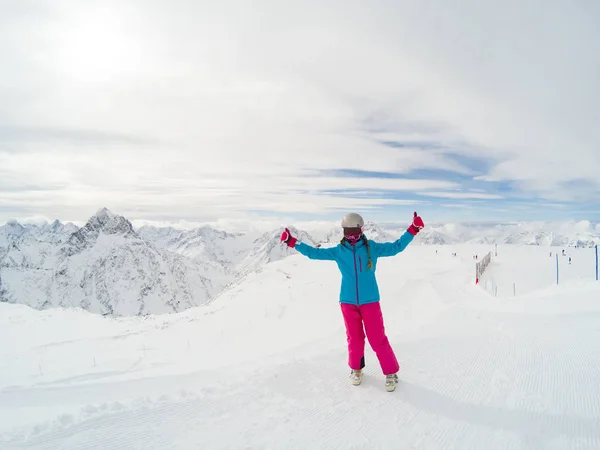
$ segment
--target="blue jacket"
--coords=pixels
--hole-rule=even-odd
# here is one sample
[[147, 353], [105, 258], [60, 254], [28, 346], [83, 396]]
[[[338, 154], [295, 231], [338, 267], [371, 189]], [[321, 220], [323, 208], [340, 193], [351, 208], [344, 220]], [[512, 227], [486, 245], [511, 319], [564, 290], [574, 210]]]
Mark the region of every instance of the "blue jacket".
[[378, 258], [394, 256], [403, 251], [415, 237], [406, 231], [397, 241], [386, 243], [377, 243], [368, 239], [368, 245], [372, 261], [372, 268], [367, 270], [368, 260], [367, 247], [362, 240], [353, 247], [345, 241], [332, 248], [316, 248], [304, 243], [297, 242], [294, 248], [300, 253], [311, 259], [336, 261], [342, 275], [340, 295], [339, 302], [361, 305], [380, 301], [380, 296], [375, 274]]

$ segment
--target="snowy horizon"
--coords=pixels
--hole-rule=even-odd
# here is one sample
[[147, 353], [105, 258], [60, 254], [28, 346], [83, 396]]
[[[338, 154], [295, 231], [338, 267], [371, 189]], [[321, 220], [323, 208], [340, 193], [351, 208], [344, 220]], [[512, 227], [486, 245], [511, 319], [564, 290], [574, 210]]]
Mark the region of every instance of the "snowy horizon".
[[[41, 215], [19, 218], [12, 217], [4, 221], [0, 221], [0, 227], [13, 223], [41, 227], [50, 225], [56, 222], [63, 224], [72, 224], [78, 227], [84, 226], [91, 217], [101, 214], [105, 211], [112, 215], [121, 216], [128, 220], [137, 231], [142, 227], [171, 228], [179, 230], [192, 230], [205, 227], [209, 227], [226, 232], [245, 232], [269, 231], [286, 226], [294, 226], [311, 230], [335, 229], [340, 227], [340, 220], [300, 220], [295, 222], [288, 217], [258, 218], [219, 219], [214, 221], [189, 221], [182, 219], [170, 221], [146, 219], [133, 219], [127, 215], [102, 206], [84, 220], [67, 220], [59, 217], [51, 218]], [[426, 222], [425, 234], [432, 228], [459, 226], [470, 228], [478, 228], [485, 234], [486, 227], [492, 228], [502, 226], [523, 226], [540, 231], [547, 228], [555, 228], [555, 231], [572, 227], [572, 231], [588, 231], [600, 235], [600, 221], [591, 221], [587, 219], [575, 220], [549, 220], [545, 221], [537, 220], [506, 220], [502, 221], [490, 220], [466, 220], [442, 221], [438, 220]], [[410, 225], [410, 220], [396, 220], [380, 221], [370, 220], [367, 215], [366, 222], [386, 228], [402, 227]]]
[[[150, 226], [135, 227], [129, 219], [102, 207], [81, 227], [56, 221], [51, 224], [25, 225], [13, 222], [0, 226], [0, 302], [21, 303], [40, 309], [51, 307], [78, 307], [105, 315], [143, 315], [156, 313], [175, 312], [210, 302], [230, 286], [241, 282], [251, 273], [262, 270], [271, 263], [287, 258], [295, 253], [279, 241], [284, 226], [249, 224], [226, 230], [211, 224], [191, 229], [161, 228]], [[600, 244], [600, 224], [581, 222], [489, 225], [459, 224], [431, 224], [415, 237], [413, 246], [435, 248], [445, 252], [451, 245], [464, 244], [484, 253], [499, 245], [502, 253], [506, 247], [545, 247], [544, 252], [562, 249], [589, 249]], [[289, 225], [294, 236], [310, 245], [335, 246], [343, 236], [340, 224], [314, 223]], [[406, 232], [406, 224], [395, 223], [381, 224], [366, 221], [364, 229], [366, 237], [375, 242], [393, 242]]]
[[600, 3], [577, 4], [507, 2], [491, 5], [376, 1], [367, 3], [305, 2], [301, 7], [268, 1], [253, 5], [237, 0], [222, 3], [186, 2], [175, 7], [169, 1], [41, 1], [33, 3], [4, 1], [0, 9], [0, 58], [3, 62], [0, 110], [0, 222], [39, 215], [83, 222], [103, 204], [134, 220], [209, 222], [219, 220], [285, 218], [290, 221], [337, 220], [345, 211], [360, 211], [369, 221], [408, 221], [416, 209], [427, 222], [470, 220], [514, 221], [581, 220], [600, 221], [600, 160], [598, 156], [600, 88], [597, 82]]

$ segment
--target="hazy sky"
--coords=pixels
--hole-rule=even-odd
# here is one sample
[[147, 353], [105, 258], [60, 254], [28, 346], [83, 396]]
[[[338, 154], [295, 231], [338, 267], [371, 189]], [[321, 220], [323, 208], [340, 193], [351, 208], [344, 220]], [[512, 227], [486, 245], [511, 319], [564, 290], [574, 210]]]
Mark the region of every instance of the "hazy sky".
[[397, 0], [285, 2], [281, 1], [51, 0], [0, 0], [0, 221], [36, 216], [82, 221], [104, 206], [131, 219], [198, 221], [250, 217], [329, 220], [353, 209], [373, 220], [408, 220], [416, 208], [426, 220], [600, 219], [600, 199], [600, 1], [401, 1]]

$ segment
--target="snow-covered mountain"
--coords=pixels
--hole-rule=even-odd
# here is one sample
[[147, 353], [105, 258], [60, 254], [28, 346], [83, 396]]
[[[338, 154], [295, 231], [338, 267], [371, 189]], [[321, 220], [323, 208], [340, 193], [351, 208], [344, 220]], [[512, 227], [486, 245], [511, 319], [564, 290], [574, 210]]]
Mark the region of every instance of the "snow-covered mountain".
[[255, 238], [254, 234], [230, 233], [205, 226], [190, 230], [180, 230], [170, 227], [160, 228], [145, 226], [137, 230], [138, 235], [147, 241], [152, 243], [159, 248], [168, 250], [182, 255], [193, 260], [198, 263], [218, 264], [226, 269], [231, 271], [248, 250]]
[[26, 237], [31, 237], [38, 241], [53, 243], [60, 243], [66, 241], [73, 232], [77, 231], [78, 227], [71, 223], [64, 224], [57, 219], [52, 223], [46, 223], [42, 225], [26, 224], [21, 224], [15, 220], [11, 220], [0, 227], [0, 249], [8, 247], [10, 243], [17, 242]]
[[23, 236], [28, 233], [27, 228], [15, 220], [10, 220], [5, 224], [0, 227], [0, 248], [4, 247], [5, 248], [12, 242], [19, 239]]
[[[243, 233], [231, 233], [219, 230], [206, 226], [190, 230], [178, 230], [170, 227], [160, 228], [144, 226], [137, 231], [140, 236], [160, 248], [188, 257], [196, 263], [221, 268], [225, 277], [229, 277], [229, 283], [237, 282], [249, 273], [259, 269], [265, 264], [282, 259], [294, 253], [291, 249], [280, 243], [281, 229], [273, 230], [262, 233], [253, 232]], [[301, 240], [312, 245], [317, 245], [316, 240], [307, 233], [294, 227], [290, 227], [291, 232]]]
[[53, 223], [40, 226], [30, 226], [29, 229], [30, 234], [38, 240], [43, 242], [56, 243], [63, 243], [75, 232], [79, 229], [76, 225], [69, 223], [64, 224], [56, 219]]
[[71, 234], [64, 244], [58, 245], [59, 240], [47, 242], [37, 240], [31, 235], [20, 234], [20, 238], [11, 242], [0, 263], [0, 276], [2, 287], [0, 301], [25, 304], [40, 309], [51, 307], [80, 307], [95, 313], [121, 315], [176, 312], [205, 303], [220, 291], [226, 282], [214, 273], [206, 273], [201, 266], [183, 256], [165, 250], [161, 251], [137, 235], [128, 220], [102, 208], [81, 228]]
[[41, 226], [26, 224], [24, 225], [12, 220], [0, 227], [0, 268], [19, 268], [39, 270], [52, 267], [53, 261], [53, 256], [58, 245], [66, 241], [72, 233], [76, 231], [77, 227], [71, 223], [64, 224], [57, 220], [51, 224], [45, 224]]
[[[102, 208], [82, 228], [68, 227], [58, 222], [40, 226], [24, 226], [13, 221], [3, 226], [5, 245], [0, 253], [0, 301], [25, 304], [40, 309], [51, 307], [79, 307], [95, 313], [118, 315], [136, 315], [178, 312], [210, 301], [225, 288], [266, 264], [289, 256], [293, 251], [280, 243], [280, 230], [263, 233], [229, 233], [208, 227], [203, 227], [187, 231], [170, 228], [143, 227], [136, 231], [129, 220]], [[293, 233], [305, 242], [316, 245], [315, 241], [306, 233], [293, 227]]]
[[571, 221], [569, 222], [542, 222], [499, 224], [490, 225], [484, 224], [429, 224], [419, 235], [420, 243], [435, 245], [447, 245], [463, 243], [478, 244], [509, 244], [528, 245], [577, 247], [592, 247], [600, 243], [600, 227], [588, 221]]
[[[280, 242], [281, 234], [282, 230], [274, 230], [265, 233], [253, 240], [251, 245], [237, 268], [241, 277], [256, 269], [261, 267], [265, 264], [278, 261], [296, 252]], [[319, 245], [309, 234], [292, 226], [288, 227], [294, 237], [301, 241], [314, 246]]]
[[[280, 242], [282, 228], [244, 232], [229, 232], [208, 226], [185, 230], [169, 227], [143, 226], [136, 230], [128, 220], [103, 208], [82, 227], [57, 221], [40, 225], [22, 224], [12, 220], [0, 227], [0, 301], [26, 304], [36, 308], [59, 307], [80, 307], [100, 314], [129, 315], [174, 312], [211, 301], [228, 287], [239, 284], [248, 274], [262, 269], [266, 265], [295, 253]], [[550, 246], [591, 246], [600, 243], [600, 225], [586, 221], [557, 223], [468, 224], [456, 223], [443, 224], [429, 223], [414, 242], [430, 245], [477, 244], [512, 244]], [[318, 225], [307, 232], [300, 226], [290, 228], [295, 237], [312, 245], [334, 246], [342, 237], [341, 228], [333, 224]], [[377, 242], [393, 241], [406, 230], [406, 224], [376, 224], [369, 221], [365, 226], [366, 235]]]

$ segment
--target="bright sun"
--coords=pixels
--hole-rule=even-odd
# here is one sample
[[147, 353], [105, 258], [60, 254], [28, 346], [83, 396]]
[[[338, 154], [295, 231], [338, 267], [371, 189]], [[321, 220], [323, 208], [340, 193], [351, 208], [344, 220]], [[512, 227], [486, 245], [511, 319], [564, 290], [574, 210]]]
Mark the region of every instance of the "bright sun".
[[140, 41], [126, 22], [124, 17], [118, 9], [100, 7], [78, 12], [69, 16], [61, 25], [56, 50], [58, 68], [60, 72], [79, 81], [90, 82], [108, 82], [120, 77], [129, 75], [137, 71], [142, 58]]

